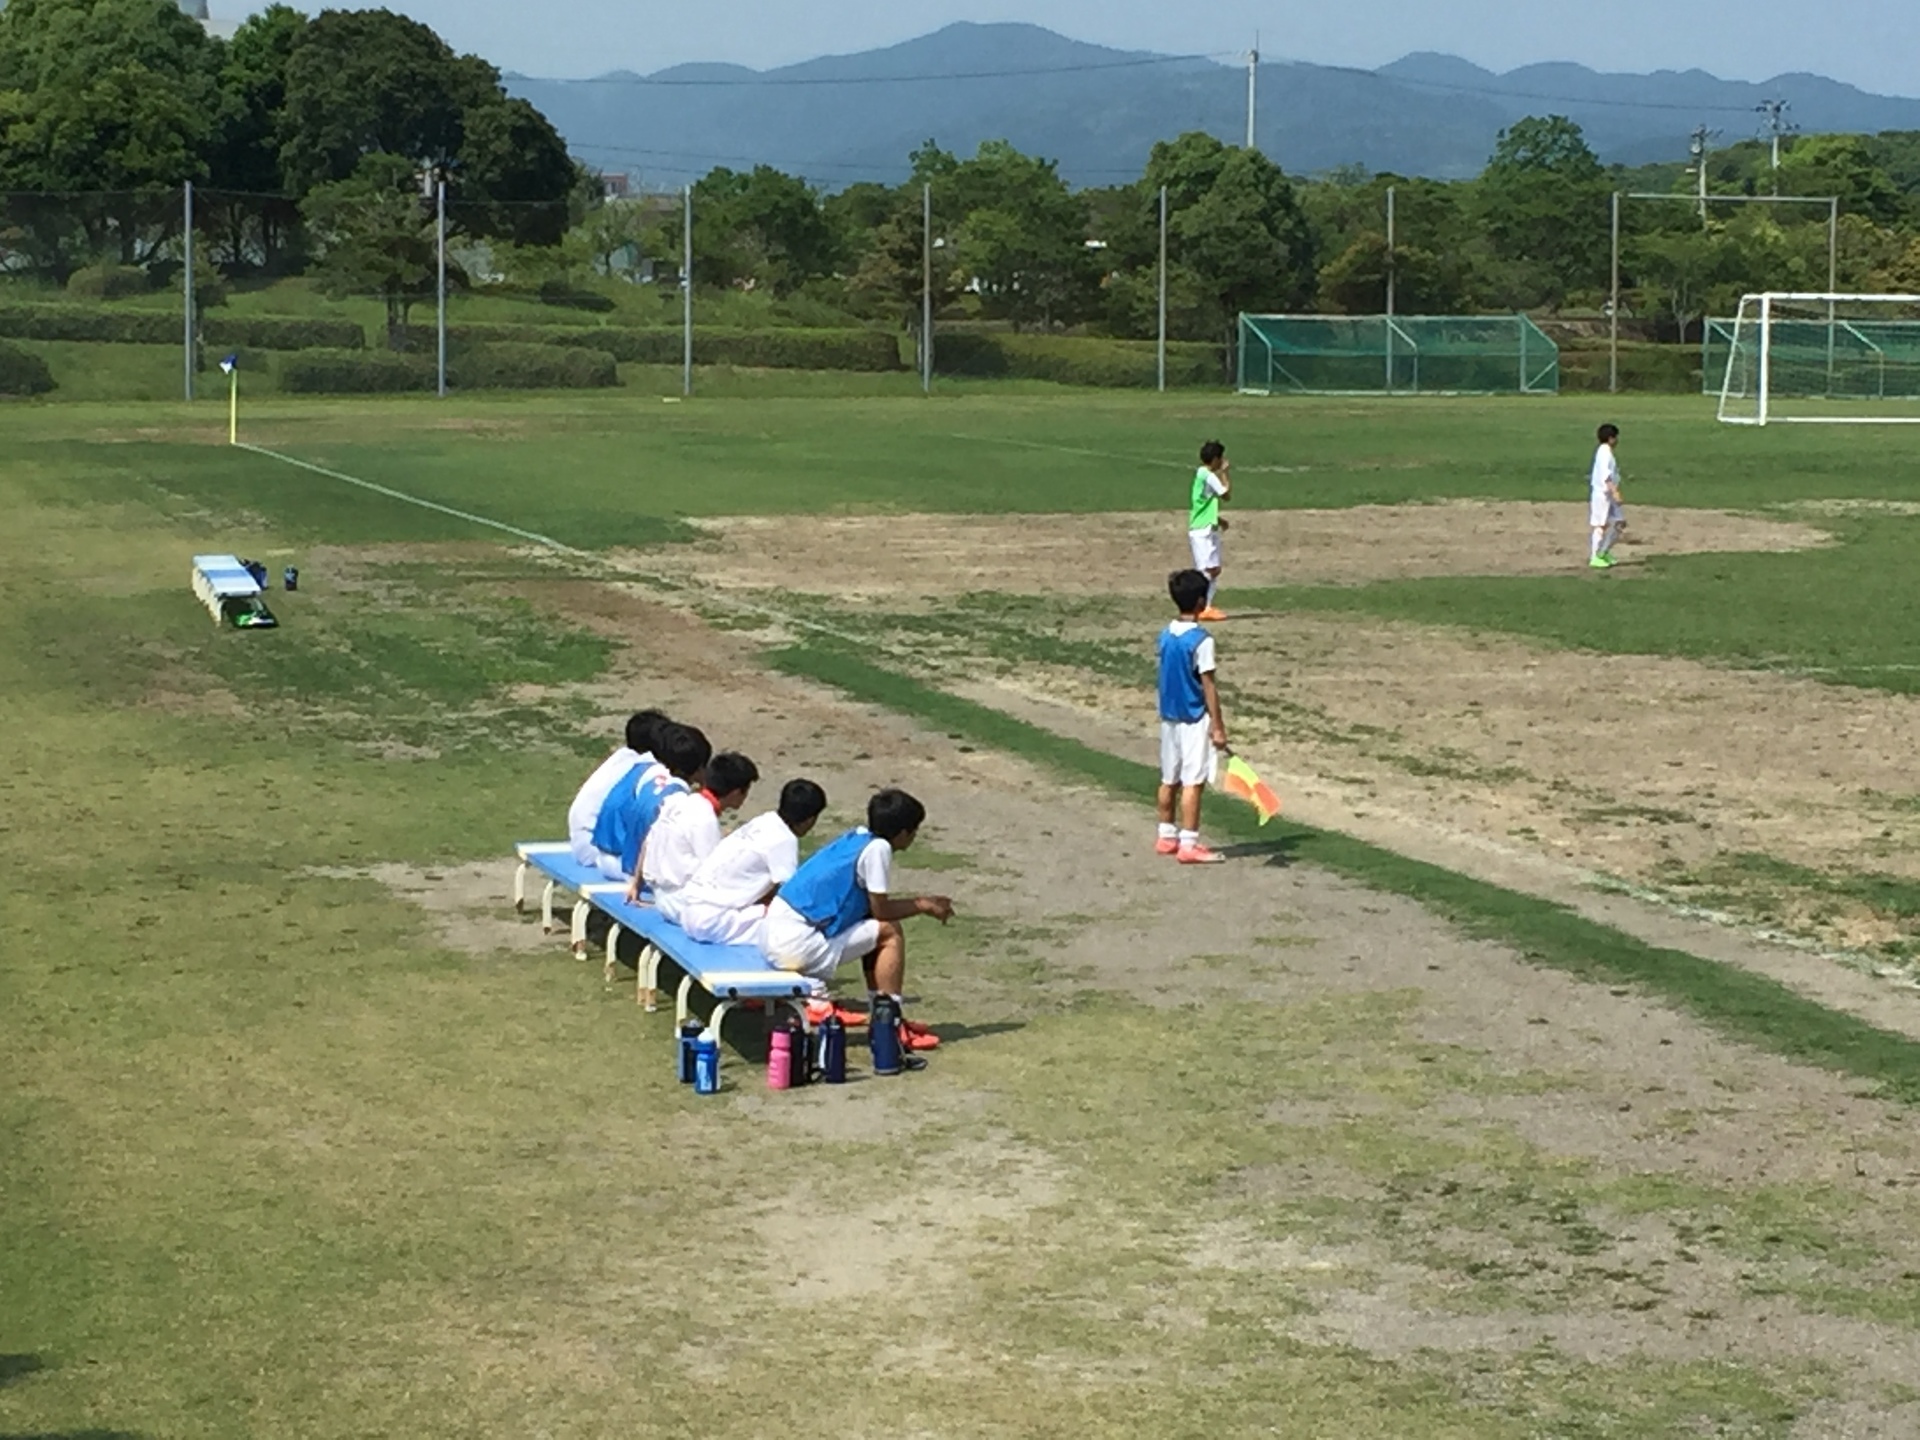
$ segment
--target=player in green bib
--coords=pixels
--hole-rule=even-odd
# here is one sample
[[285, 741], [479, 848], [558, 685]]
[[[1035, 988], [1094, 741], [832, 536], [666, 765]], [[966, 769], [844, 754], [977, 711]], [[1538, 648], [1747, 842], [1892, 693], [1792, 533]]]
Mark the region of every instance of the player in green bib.
[[1215, 599], [1222, 566], [1222, 533], [1229, 524], [1220, 514], [1221, 502], [1231, 494], [1230, 463], [1226, 458], [1224, 445], [1215, 439], [1201, 445], [1199, 466], [1194, 475], [1190, 494], [1189, 539], [1195, 568], [1206, 575], [1208, 583], [1205, 605], [1198, 618], [1204, 621], [1219, 621], [1227, 617], [1215, 607]]

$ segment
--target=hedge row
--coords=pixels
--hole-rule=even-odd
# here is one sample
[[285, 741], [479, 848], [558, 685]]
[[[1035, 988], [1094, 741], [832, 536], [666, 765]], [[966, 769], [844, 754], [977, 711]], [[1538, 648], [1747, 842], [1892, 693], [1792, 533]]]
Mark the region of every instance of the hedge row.
[[137, 267], [105, 264], [78, 269], [68, 278], [65, 288], [68, 293], [84, 299], [110, 300], [145, 294], [152, 288], [148, 272]]
[[[760, 330], [712, 327], [694, 330], [694, 359], [697, 364], [768, 368], [875, 372], [901, 369], [898, 341], [893, 335], [872, 330], [787, 328]], [[561, 346], [581, 346], [604, 351], [625, 363], [678, 364], [683, 358], [683, 335], [678, 329], [609, 326], [591, 327], [548, 327], [512, 324], [449, 326], [449, 345], [455, 353], [475, 344], [519, 343]], [[430, 352], [436, 343], [432, 330], [416, 330], [409, 336], [409, 348]]]
[[[1157, 381], [1156, 346], [1151, 342], [1082, 337], [955, 331], [935, 334], [934, 361], [937, 374], [966, 377], [1040, 379], [1066, 384], [1105, 387], [1153, 387]], [[1200, 342], [1168, 342], [1167, 379], [1169, 386], [1220, 386], [1226, 373], [1221, 346]]]
[[[603, 350], [540, 344], [506, 343], [468, 346], [449, 366], [448, 384], [455, 389], [577, 389], [613, 386], [619, 383], [615, 358]], [[436, 387], [436, 364], [426, 356], [376, 351], [314, 349], [290, 356], [279, 369], [282, 390], [298, 394], [365, 394], [431, 391]]]
[[[174, 312], [147, 310], [107, 310], [59, 304], [0, 305], [0, 337], [29, 340], [178, 345], [183, 341], [182, 317]], [[205, 316], [202, 323], [202, 339], [210, 346], [292, 351], [313, 348], [357, 349], [364, 345], [364, 333], [359, 325], [349, 321], [312, 318]]]
[[55, 388], [55, 382], [44, 358], [0, 341], [0, 395], [32, 396], [47, 393]]
[[[1701, 393], [1701, 351], [1699, 345], [1670, 345], [1622, 342], [1619, 351], [1619, 381], [1621, 390], [1648, 393]], [[1582, 392], [1605, 391], [1609, 388], [1610, 361], [1607, 347], [1562, 347], [1560, 354], [1561, 390]]]

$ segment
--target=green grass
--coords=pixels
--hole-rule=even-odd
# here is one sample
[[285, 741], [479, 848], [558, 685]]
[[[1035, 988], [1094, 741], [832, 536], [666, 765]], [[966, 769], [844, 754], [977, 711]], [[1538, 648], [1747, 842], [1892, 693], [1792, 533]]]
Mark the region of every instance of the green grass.
[[[729, 1098], [698, 1101], [670, 1081], [670, 1026], [558, 953], [471, 953], [448, 946], [423, 912], [359, 873], [385, 863], [433, 877], [557, 821], [616, 683], [608, 642], [516, 597], [542, 567], [482, 544], [425, 564], [405, 542], [478, 538], [458, 525], [220, 447], [216, 410], [10, 406], [0, 470], [0, 889], [10, 940], [0, 977], [0, 1434], [170, 1437], [599, 1434], [748, 1436], [835, 1423], [850, 1432], [1039, 1437], [1263, 1433], [1410, 1440], [1788, 1432], [1836, 1380], [1737, 1353], [1715, 1364], [1583, 1363], [1544, 1350], [1378, 1355], [1292, 1329], [1394, 1263], [1458, 1306], [1618, 1310], [1644, 1287], [1606, 1275], [1625, 1217], [1668, 1215], [1805, 1306], [1908, 1327], [1902, 1281], [1858, 1262], [1875, 1231], [1917, 1232], [1898, 1192], [1840, 1204], [1822, 1187], [1654, 1186], [1543, 1154], [1502, 1125], [1442, 1119], [1459, 1096], [1548, 1101], [1585, 1083], [1426, 1038], [1416, 996], [1321, 989], [1200, 1011], [1153, 1008], [1050, 964], [1100, 898], [1062, 896], [1062, 912], [916, 933], [914, 974], [956, 1036], [923, 1086], [769, 1100], [736, 1055]], [[676, 407], [618, 398], [274, 408], [286, 449], [591, 545], [674, 543], [682, 514], [799, 513], [825, 505], [959, 506], [940, 486], [967, 480], [980, 503], [1039, 506], [1043, 484], [1087, 507], [1163, 504], [1167, 470], [1063, 455], [981, 468], [928, 445], [927, 411], [876, 398]], [[1588, 978], [1632, 981], [1746, 1039], [1902, 1092], [1912, 1050], [1766, 986], [1346, 840], [1290, 828], [1245, 833], [1430, 906]], [[787, 661], [936, 722], [955, 747], [1001, 745], [1131, 795], [1142, 771], [835, 655]], [[940, 402], [938, 420], [1174, 450], [1221, 413], [982, 392]], [[185, 597], [184, 557], [214, 543], [306, 571], [278, 636], [219, 632]], [[902, 860], [963, 894], [988, 887], [995, 838], [940, 828]], [[1260, 1257], [1332, 1236], [1370, 1256], [1311, 1271]], [[1355, 1096], [1376, 1108], [1354, 1124], [1289, 1123], [1286, 1106]], [[1539, 1262], [1552, 1284], [1528, 1288], [1486, 1267], [1490, 1251]], [[787, 1279], [832, 1260], [845, 1289], [797, 1294]], [[1301, 409], [1250, 410], [1276, 449]], [[1310, 1158], [1307, 1181], [1252, 1183]]]

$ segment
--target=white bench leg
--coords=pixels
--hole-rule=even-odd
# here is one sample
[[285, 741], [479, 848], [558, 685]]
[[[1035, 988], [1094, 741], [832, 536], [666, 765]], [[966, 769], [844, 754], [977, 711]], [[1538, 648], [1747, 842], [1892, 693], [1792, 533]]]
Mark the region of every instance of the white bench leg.
[[658, 973], [662, 952], [650, 942], [644, 949], [639, 961], [637, 976], [637, 1001], [646, 1012], [652, 1013], [658, 1010]]
[[613, 982], [617, 966], [617, 944], [623, 930], [619, 922], [611, 922], [606, 943], [603, 976], [603, 984], [610, 986]]
[[577, 898], [572, 911], [570, 930], [570, 941], [572, 951], [576, 959], [585, 959], [587, 952], [586, 923], [589, 911], [591, 907], [586, 897], [582, 895]]
[[734, 1007], [734, 1001], [717, 999], [706, 1028], [702, 1034], [702, 1039], [712, 1039], [717, 1044], [722, 1040], [724, 1018]]
[[544, 934], [552, 934], [556, 928], [553, 911], [553, 899], [557, 883], [550, 879], [544, 885], [542, 900], [542, 922]]
[[515, 913], [525, 913], [525, 899], [526, 879], [530, 867], [523, 858], [517, 865], [514, 878], [512, 896]]
[[691, 976], [684, 976], [677, 990], [676, 1001], [676, 1026], [685, 1022], [690, 1014], [689, 1000], [694, 981]]

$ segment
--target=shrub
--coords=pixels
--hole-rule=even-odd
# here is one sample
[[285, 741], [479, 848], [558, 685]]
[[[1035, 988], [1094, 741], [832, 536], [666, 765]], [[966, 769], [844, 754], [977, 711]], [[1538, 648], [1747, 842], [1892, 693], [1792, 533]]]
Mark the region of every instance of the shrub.
[[79, 269], [70, 276], [65, 287], [68, 293], [79, 298], [95, 300], [114, 300], [147, 293], [151, 287], [148, 273], [136, 267], [110, 264], [100, 264]]
[[[1066, 384], [1121, 388], [1155, 386], [1158, 375], [1154, 342], [1050, 335], [1025, 335], [971, 331], [936, 332], [934, 355], [936, 373], [953, 376], [1036, 379]], [[1218, 386], [1224, 379], [1222, 348], [1203, 342], [1169, 342], [1167, 376], [1169, 386]]]
[[[695, 331], [695, 361], [699, 364], [729, 364], [747, 367], [863, 371], [892, 371], [900, 368], [898, 339], [890, 333], [864, 329], [771, 328], [750, 330], [714, 327]], [[449, 344], [455, 355], [475, 345], [513, 343], [586, 348], [607, 352], [623, 363], [678, 364], [683, 358], [683, 334], [678, 328], [646, 328], [625, 326], [551, 327], [508, 324], [480, 324], [449, 327]], [[432, 332], [417, 332], [409, 337], [409, 349], [429, 353], [436, 343]]]
[[574, 288], [563, 279], [553, 278], [542, 282], [538, 288], [538, 300], [544, 305], [573, 309], [595, 313], [609, 313], [617, 308], [615, 301], [610, 297], [591, 291]]
[[203, 318], [202, 333], [206, 345], [221, 348], [245, 347], [250, 349], [296, 351], [315, 349], [361, 349], [365, 344], [365, 335], [359, 323], [337, 319], [221, 316]]
[[604, 350], [525, 342], [478, 344], [466, 349], [450, 367], [450, 383], [462, 389], [581, 389], [614, 386], [620, 384], [615, 357]]
[[55, 388], [55, 382], [45, 361], [42, 357], [5, 343], [0, 343], [0, 395], [32, 396], [47, 393]]
[[106, 310], [79, 306], [18, 304], [0, 306], [0, 338], [144, 344], [182, 344], [182, 318], [175, 312], [138, 310]]
[[281, 389], [292, 394], [371, 394], [434, 390], [436, 379], [434, 363], [417, 356], [353, 349], [313, 349], [291, 355], [282, 365], [280, 375]]
[[[1698, 345], [1666, 345], [1623, 341], [1619, 350], [1619, 380], [1622, 391], [1700, 394], [1702, 386], [1702, 354]], [[1582, 392], [1607, 391], [1610, 380], [1610, 362], [1607, 347], [1562, 346], [1560, 357], [1561, 390]]]

